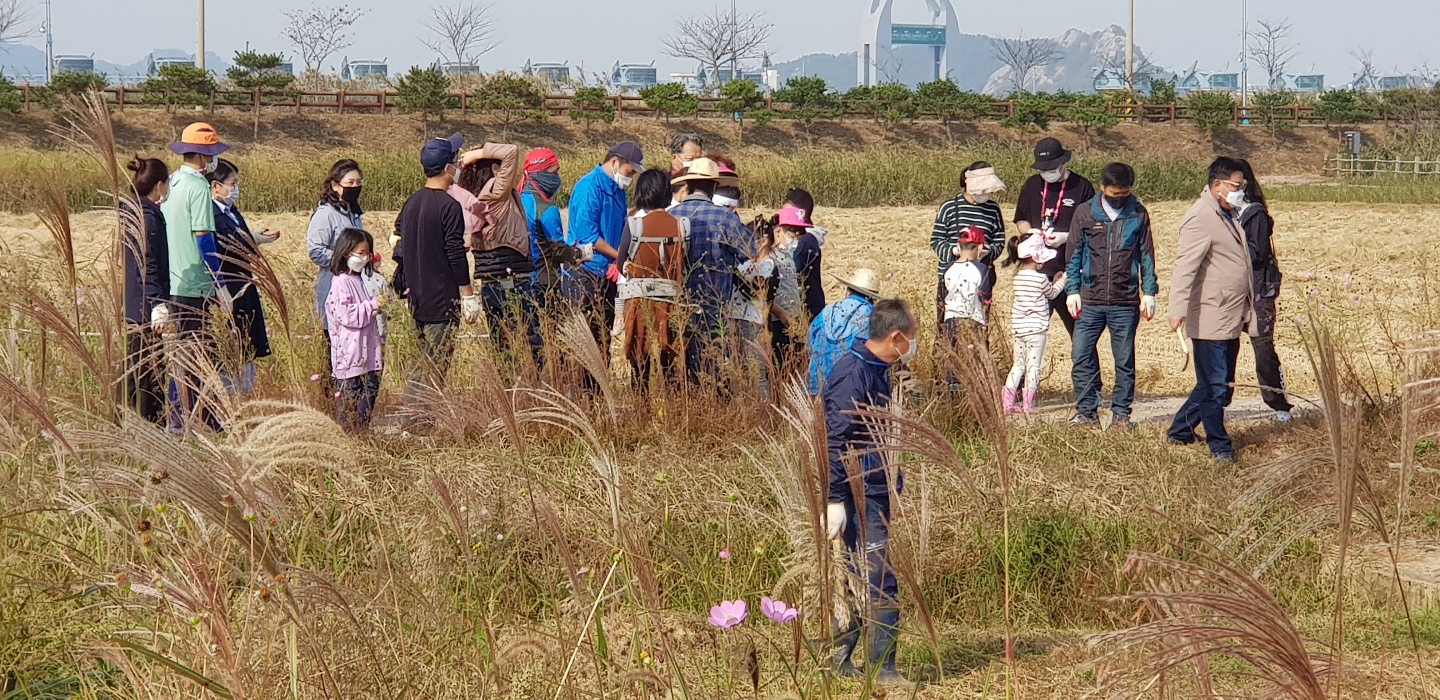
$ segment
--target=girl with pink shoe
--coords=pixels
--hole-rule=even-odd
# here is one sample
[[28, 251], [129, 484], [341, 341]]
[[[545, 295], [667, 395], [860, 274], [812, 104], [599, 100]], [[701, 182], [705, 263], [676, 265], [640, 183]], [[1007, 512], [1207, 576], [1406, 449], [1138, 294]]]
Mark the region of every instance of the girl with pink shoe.
[[1053, 281], [1040, 268], [1057, 255], [1057, 251], [1047, 246], [1042, 235], [1037, 233], [1023, 239], [1014, 236], [1008, 240], [1005, 266], [1020, 264], [1013, 284], [1012, 329], [1014, 340], [1014, 361], [1002, 394], [1006, 413], [1037, 414], [1037, 397], [1051, 317], [1051, 301], [1064, 289], [1066, 274], [1060, 271]]

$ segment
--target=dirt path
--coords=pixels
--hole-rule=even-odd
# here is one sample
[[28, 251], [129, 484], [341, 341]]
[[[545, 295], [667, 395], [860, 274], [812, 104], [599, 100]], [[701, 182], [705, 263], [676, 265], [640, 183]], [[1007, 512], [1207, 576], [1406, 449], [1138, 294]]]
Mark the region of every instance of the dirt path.
[[[1138, 424], [1150, 424], [1167, 425], [1184, 402], [1186, 397], [1180, 396], [1137, 396], [1132, 407], [1132, 421]], [[1236, 395], [1226, 413], [1226, 421], [1252, 421], [1273, 420], [1274, 413], [1258, 395], [1240, 395]], [[1066, 423], [1074, 416], [1074, 405], [1072, 401], [1055, 399], [1042, 403], [1040, 418], [1049, 422]], [[1102, 404], [1102, 419], [1108, 423], [1107, 410], [1109, 398], [1107, 394], [1106, 403]], [[1303, 401], [1292, 399], [1295, 404], [1304, 405]]]

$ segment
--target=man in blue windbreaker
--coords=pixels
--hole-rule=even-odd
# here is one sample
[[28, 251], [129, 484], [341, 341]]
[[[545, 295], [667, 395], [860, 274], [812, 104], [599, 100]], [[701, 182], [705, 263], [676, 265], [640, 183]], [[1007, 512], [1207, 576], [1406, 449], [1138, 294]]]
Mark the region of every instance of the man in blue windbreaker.
[[637, 175], [644, 170], [642, 149], [635, 142], [625, 141], [613, 146], [602, 163], [576, 183], [569, 204], [569, 230], [566, 234], [567, 243], [581, 249], [580, 265], [567, 266], [562, 286], [564, 296], [574, 309], [586, 317], [602, 354], [608, 356], [609, 335], [615, 316], [616, 283], [609, 269], [619, 256], [628, 213], [626, 192]]
[[845, 629], [837, 629], [838, 650], [832, 664], [838, 675], [860, 676], [851, 660], [865, 623], [869, 626], [867, 670], [879, 685], [902, 685], [906, 683], [894, 667], [900, 617], [897, 580], [888, 553], [891, 492], [898, 494], [903, 488], [903, 476], [895, 466], [896, 481], [891, 485], [883, 452], [868, 423], [855, 412], [863, 408], [886, 409], [892, 393], [890, 375], [893, 364], [913, 362], [917, 349], [918, 322], [906, 302], [894, 298], [877, 302], [870, 317], [870, 339], [854, 341], [849, 350], [833, 367], [823, 392], [827, 427], [830, 476], [824, 527], [832, 540], [843, 537], [853, 565], [868, 583], [868, 610], [851, 617], [854, 622]]

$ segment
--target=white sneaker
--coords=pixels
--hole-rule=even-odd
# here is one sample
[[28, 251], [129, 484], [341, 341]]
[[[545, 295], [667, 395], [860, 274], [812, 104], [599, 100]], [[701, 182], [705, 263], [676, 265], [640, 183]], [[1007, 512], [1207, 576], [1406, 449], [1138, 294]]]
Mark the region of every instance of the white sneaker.
[[1275, 422], [1282, 424], [1288, 424], [1292, 422], [1293, 418], [1292, 414], [1288, 411], [1275, 411]]

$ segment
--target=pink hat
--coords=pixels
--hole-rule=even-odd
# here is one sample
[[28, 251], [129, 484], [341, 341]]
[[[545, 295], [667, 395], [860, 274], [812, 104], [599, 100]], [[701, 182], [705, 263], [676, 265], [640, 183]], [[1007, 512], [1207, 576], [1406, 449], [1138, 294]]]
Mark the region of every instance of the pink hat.
[[804, 210], [794, 207], [786, 207], [779, 210], [778, 215], [778, 224], [782, 226], [786, 226], [803, 229], [809, 228], [811, 224], [805, 220], [805, 215]]

